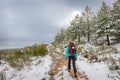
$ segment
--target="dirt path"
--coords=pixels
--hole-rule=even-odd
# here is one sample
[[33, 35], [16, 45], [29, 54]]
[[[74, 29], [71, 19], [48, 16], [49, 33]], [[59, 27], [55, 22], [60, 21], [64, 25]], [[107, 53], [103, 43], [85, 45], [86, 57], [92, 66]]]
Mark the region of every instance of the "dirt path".
[[[51, 75], [50, 80], [55, 80], [55, 77], [54, 76], [58, 74], [63, 68], [64, 66], [67, 67], [67, 61], [66, 57], [62, 54], [59, 52], [57, 52], [55, 48], [50, 48], [49, 52], [51, 53], [49, 53], [52, 58], [51, 70], [49, 72], [50, 77]], [[80, 79], [85, 80], [89, 80], [87, 76], [88, 75], [83, 74], [79, 71], [77, 71], [77, 75], [78, 77], [74, 80], [79, 80]], [[61, 76], [62, 76], [60, 80], [64, 80], [63, 74], [64, 76], [63, 71], [58, 75]], [[69, 75], [74, 78], [73, 70], [71, 70], [71, 73], [70, 71]], [[67, 72], [67, 68], [65, 69]], [[77, 70], [79, 70], [78, 67]]]

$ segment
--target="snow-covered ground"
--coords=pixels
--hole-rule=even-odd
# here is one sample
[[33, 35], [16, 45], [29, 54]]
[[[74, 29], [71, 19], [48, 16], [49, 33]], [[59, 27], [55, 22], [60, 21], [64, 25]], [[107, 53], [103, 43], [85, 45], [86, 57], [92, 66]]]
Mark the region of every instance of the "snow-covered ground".
[[[26, 66], [22, 69], [21, 70], [17, 70], [9, 66], [8, 63], [7, 63], [0, 65], [0, 72], [3, 72], [6, 76], [7, 80], [40, 80], [44, 78], [47, 79], [48, 77], [48, 80], [50, 76], [48, 75], [48, 71], [50, 71], [50, 67], [52, 60], [51, 62], [51, 57], [48, 55], [44, 57], [34, 58], [33, 57], [32, 65], [30, 66]], [[42, 61], [39, 63], [37, 62]]]
[[[87, 59], [80, 57], [79, 56], [77, 62], [76, 60], [77, 70], [83, 74], [86, 74], [89, 80], [110, 80], [110, 78], [108, 78], [108, 75], [110, 71], [109, 72], [108, 66], [106, 66], [103, 62], [99, 63], [91, 63], [93, 64], [89, 63], [88, 63]], [[63, 77], [63, 80], [76, 80], [76, 79], [71, 77], [69, 73], [66, 69], [67, 69], [67, 66], [64, 66], [60, 72], [56, 75], [55, 76], [55, 80], [61, 80]], [[77, 78], [80, 80], [86, 80], [79, 77]]]
[[108, 68], [103, 62], [99, 63], [88, 63], [88, 61], [83, 58], [80, 57], [79, 59], [81, 59], [77, 61], [77, 65], [80, 71], [80, 72], [84, 73], [88, 75], [89, 80], [109, 80], [107, 76], [109, 71]]
[[[0, 72], [4, 72], [6, 76], [7, 80], [42, 80], [40, 79], [50, 80], [50, 76], [51, 77], [48, 73], [49, 72], [51, 67], [50, 66], [52, 62], [52, 56], [51, 58], [49, 54], [43, 57], [32, 58], [32, 62], [31, 66], [26, 66], [22, 69], [21, 70], [17, 70], [9, 66], [7, 62], [3, 61], [1, 61], [5, 64], [0, 65]], [[120, 80], [120, 70], [111, 71], [109, 70], [109, 66], [103, 62], [101, 62], [89, 63], [86, 58], [81, 57], [81, 55], [79, 55], [77, 60], [76, 63], [78, 71], [82, 73], [82, 74], [86, 74], [89, 79], [90, 80]], [[67, 66], [63, 66], [65, 67], [62, 67], [61, 71], [58, 72], [58, 74], [54, 75], [54, 79], [57, 80], [62, 80], [60, 79], [67, 80], [76, 80], [72, 78], [69, 74], [67, 70]], [[120, 44], [115, 45], [113, 46], [116, 47], [119, 52], [119, 53], [111, 55], [115, 58], [118, 59], [120, 59]], [[84, 47], [87, 49], [89, 47], [91, 47], [88, 43], [87, 45], [88, 47]], [[58, 52], [60, 52], [60, 50], [58, 49], [55, 50]], [[81, 79], [80, 78], [78, 79], [83, 80], [85, 79]], [[41, 61], [40, 62], [40, 63], [37, 62]], [[119, 62], [118, 64], [120, 64]]]
[[[80, 72], [87, 75], [89, 79], [90, 80], [120, 80], [120, 70], [117, 70], [113, 71], [109, 70], [109, 68], [108, 64], [106, 64], [103, 62], [101, 62], [89, 63], [86, 58], [84, 58], [79, 55], [78, 58], [78, 59], [76, 63], [79, 73]], [[118, 52], [117, 54], [113, 54], [111, 55], [113, 58], [114, 60], [114, 58], [118, 60], [119, 58], [120, 60], [120, 44], [118, 44], [113, 47], [117, 48]], [[68, 68], [66, 67], [64, 67], [62, 71], [63, 71], [64, 76], [64, 80], [72, 80], [74, 79], [70, 77], [67, 71], [65, 71], [65, 68]], [[87, 51], [89, 48], [97, 48], [93, 46], [91, 46], [91, 45], [87, 43], [88, 44], [84, 45], [84, 47]], [[66, 52], [62, 53], [65, 54], [65, 53]], [[59, 75], [61, 73], [60, 71]], [[119, 62], [118, 64], [120, 64]]]

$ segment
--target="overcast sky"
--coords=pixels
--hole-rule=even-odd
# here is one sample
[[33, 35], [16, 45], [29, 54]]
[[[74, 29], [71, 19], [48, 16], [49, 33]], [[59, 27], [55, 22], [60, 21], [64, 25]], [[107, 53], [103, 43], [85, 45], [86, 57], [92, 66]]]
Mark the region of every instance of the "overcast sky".
[[0, 49], [7, 48], [12, 48], [23, 47], [29, 45], [31, 45], [37, 43], [37, 44], [42, 43], [50, 43], [54, 41], [54, 38], [61, 28], [67, 28], [69, 24], [69, 21], [72, 20], [75, 15], [75, 14], [79, 13], [84, 10], [87, 5], [91, 7], [93, 11], [97, 11], [101, 5], [102, 1], [106, 1], [110, 6], [115, 0], [0, 0]]

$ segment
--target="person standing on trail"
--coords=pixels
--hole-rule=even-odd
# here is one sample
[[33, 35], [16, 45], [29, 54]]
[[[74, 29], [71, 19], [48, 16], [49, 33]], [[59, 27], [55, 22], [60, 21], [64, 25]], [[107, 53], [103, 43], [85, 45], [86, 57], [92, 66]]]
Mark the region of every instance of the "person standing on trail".
[[74, 72], [74, 76], [77, 77], [76, 72], [77, 74], [76, 66], [76, 62], [78, 54], [76, 50], [75, 45], [73, 42], [70, 42], [68, 46], [65, 47], [66, 51], [66, 56], [68, 59], [68, 72], [70, 72], [71, 66], [71, 60], [72, 62]]

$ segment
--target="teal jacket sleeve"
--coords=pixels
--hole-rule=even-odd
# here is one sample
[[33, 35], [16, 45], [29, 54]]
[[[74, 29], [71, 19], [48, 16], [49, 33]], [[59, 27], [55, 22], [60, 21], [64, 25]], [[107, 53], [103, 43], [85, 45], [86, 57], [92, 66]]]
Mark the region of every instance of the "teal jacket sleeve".
[[66, 52], [66, 57], [70, 56], [69, 55], [69, 47], [64, 48], [66, 49], [65, 54]]
[[76, 60], [78, 56], [78, 53], [76, 53], [75, 56]]

